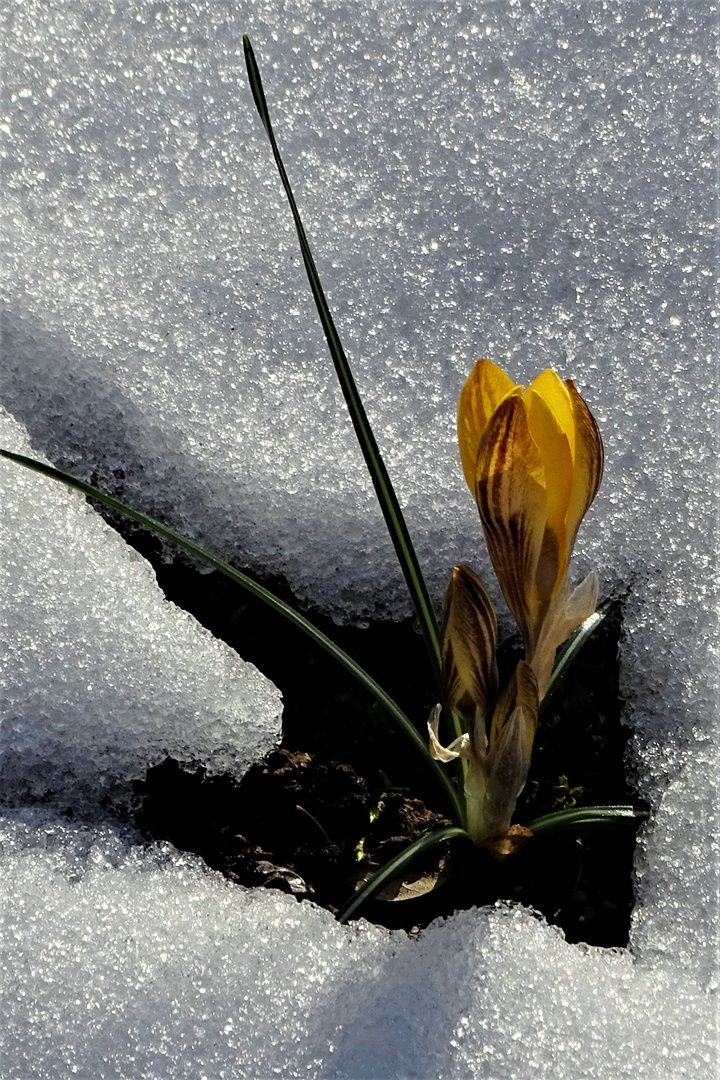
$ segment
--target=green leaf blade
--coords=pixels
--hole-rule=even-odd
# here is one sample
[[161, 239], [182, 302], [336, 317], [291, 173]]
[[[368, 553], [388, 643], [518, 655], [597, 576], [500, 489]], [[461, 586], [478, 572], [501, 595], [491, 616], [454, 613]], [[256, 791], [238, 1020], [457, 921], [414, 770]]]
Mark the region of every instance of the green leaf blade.
[[326, 340], [359, 443], [369, 472], [407, 585], [426, 645], [434, 678], [441, 697], [443, 693], [438, 625], [416, 554], [397, 498], [366, 413], [323, 290], [311, 250], [274, 134], [258, 66], [249, 38], [245, 34], [243, 41], [248, 77], [255, 104], [270, 142], [274, 158], [293, 218], [308, 279]]
[[357, 910], [360, 906], [379, 892], [392, 880], [408, 869], [423, 856], [433, 848], [450, 840], [462, 838], [472, 843], [467, 832], [461, 828], [452, 826], [435, 830], [411, 844], [406, 849], [380, 869], [362, 886], [355, 893], [337, 915], [338, 922], [345, 923]]
[[525, 827], [535, 836], [545, 836], [566, 831], [581, 831], [601, 827], [638, 826], [649, 818], [649, 811], [629, 805], [609, 805], [572, 808], [545, 815], [527, 823]]
[[66, 472], [32, 458], [5, 450], [0, 448], [1, 457], [70, 487], [122, 514], [238, 584], [260, 599], [301, 630], [340, 664], [375, 698], [410, 741], [434, 774], [446, 795], [456, 820], [462, 820], [462, 812], [456, 791], [447, 774], [431, 756], [426, 744], [411, 721], [395, 702], [358, 663], [305, 618], [263, 586], [196, 542], [150, 516], [132, 508], [94, 486]]

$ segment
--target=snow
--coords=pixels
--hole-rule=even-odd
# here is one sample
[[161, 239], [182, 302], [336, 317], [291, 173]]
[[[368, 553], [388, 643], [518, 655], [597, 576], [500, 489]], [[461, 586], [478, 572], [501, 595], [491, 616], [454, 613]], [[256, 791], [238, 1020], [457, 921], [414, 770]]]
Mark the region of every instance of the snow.
[[[3, 802], [30, 795], [87, 812], [105, 797], [127, 805], [131, 783], [169, 754], [184, 763], [201, 762], [212, 771], [228, 770], [239, 774], [280, 742], [281, 702], [279, 691], [260, 673], [164, 597], [148, 564], [90, 509], [82, 495], [3, 460], [0, 464], [0, 489], [4, 514], [0, 520], [0, 563], [2, 610], [0, 629], [0, 665], [2, 685], [0, 761]], [[0, 415], [0, 446], [28, 454], [27, 439], [14, 420]]]
[[[86, 0], [25, 0], [6, 9], [1, 402], [17, 420], [3, 418], [2, 445], [25, 448], [101, 482], [241, 564], [285, 577], [308, 605], [347, 622], [410, 611], [318, 327], [270, 154], [245, 81], [241, 34], [251, 34], [283, 153], [343, 338], [436, 600], [455, 561], [469, 560], [490, 579], [476, 511], [462, 478], [452, 429], [458, 391], [475, 358], [486, 354], [523, 382], [548, 365], [573, 378], [599, 419], [608, 462], [601, 491], [579, 534], [575, 574], [596, 567], [606, 589], [629, 584], [621, 654], [624, 718], [634, 731], [628, 763], [639, 792], [655, 808], [637, 857], [638, 901], [627, 951], [572, 946], [531, 912], [511, 907], [462, 912], [414, 940], [362, 924], [340, 928], [327, 913], [277, 894], [245, 892], [172, 849], [148, 850], [97, 808], [165, 752], [239, 774], [278, 739], [280, 700], [270, 683], [162, 598], [147, 567], [79, 498], [6, 464], [0, 470], [3, 493], [3, 929], [5, 1073], [10, 1077], [153, 1077], [483, 1078], [701, 1078], [716, 1076], [717, 659], [716, 514], [711, 492], [715, 233], [713, 120], [716, 108], [710, 53], [718, 12], [706, 1], [571, 5], [560, 2], [330, 4], [321, 0], [88, 4]], [[46, 802], [43, 810], [19, 805], [28, 791]]]
[[[712, 3], [591, 5], [585, 13], [563, 3], [473, 5], [356, 3], [342, 16], [328, 3], [123, 3], [111, 12], [77, 0], [59, 5], [31, 0], [15, 7], [5, 75], [8, 95], [4, 267], [6, 356], [0, 388], [4, 401], [50, 458], [102, 478], [135, 502], [261, 571], [284, 571], [295, 591], [342, 620], [410, 609], [335, 379], [300, 262], [295, 235], [245, 75], [241, 34], [253, 38], [279, 140], [331, 303], [427, 573], [438, 595], [458, 558], [484, 560], [475, 509], [458, 468], [453, 416], [460, 387], [477, 356], [488, 355], [522, 382], [549, 364], [575, 380], [600, 420], [609, 453], [607, 479], [581, 537], [581, 552], [609, 575], [654, 554], [658, 526], [675, 536], [681, 483], [706, 475], [707, 461], [692, 453], [689, 434], [713, 377], [710, 332], [714, 241], [712, 123], [716, 107], [707, 41], [715, 26]], [[627, 521], [647, 522], [627, 547]], [[703, 546], [699, 521], [691, 539]]]
[[[15, 1078], [91, 1078], [310, 1077], [356, 1080], [478, 1077], [507, 1080], [514, 1077], [667, 1080], [715, 1075], [715, 1003], [693, 953], [684, 951], [680, 934], [662, 962], [652, 953], [569, 946], [560, 933], [520, 906], [469, 910], [432, 925], [417, 941], [361, 922], [341, 928], [327, 912], [270, 890], [245, 891], [203, 868], [198, 859], [167, 850], [146, 851], [107, 829], [79, 828], [26, 811], [9, 815], [3, 824], [3, 979], [6, 991], [3, 1045], [6, 1075]], [[691, 891], [671, 919], [679, 928], [694, 915], [696, 898]], [[698, 825], [685, 817], [683, 828]]]

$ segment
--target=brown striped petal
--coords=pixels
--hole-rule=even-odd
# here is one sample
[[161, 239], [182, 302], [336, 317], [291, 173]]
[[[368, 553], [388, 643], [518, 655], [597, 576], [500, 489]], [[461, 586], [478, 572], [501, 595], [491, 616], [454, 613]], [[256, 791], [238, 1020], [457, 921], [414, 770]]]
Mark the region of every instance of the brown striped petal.
[[552, 557], [552, 548], [557, 539], [547, 527], [547, 498], [544, 482], [544, 470], [539, 450], [531, 437], [524, 399], [512, 394], [501, 403], [490, 420], [479, 447], [476, 474], [476, 498], [492, 562], [507, 602], [521, 629], [527, 649], [534, 644], [534, 631], [545, 612], [549, 598], [538, 593], [536, 575], [541, 552], [546, 560]]
[[489, 772], [485, 797], [485, 827], [489, 838], [503, 836], [510, 827], [517, 800], [525, 785], [530, 766], [531, 756], [526, 737], [527, 720], [522, 707], [518, 705], [511, 714], [502, 732], [493, 760], [489, 764]]
[[442, 631], [442, 657], [444, 682], [448, 702], [471, 724], [478, 710], [484, 719], [494, 703], [498, 688], [498, 676], [496, 659], [497, 621], [492, 601], [480, 577], [466, 565], [461, 564], [455, 567], [446, 593]]
[[518, 664], [512, 677], [500, 695], [492, 716], [489, 741], [489, 761], [493, 760], [501, 740], [503, 730], [514, 710], [519, 706], [523, 708], [525, 726], [524, 733], [525, 745], [528, 755], [531, 751], [537, 724], [539, 707], [538, 684], [536, 676], [531, 666], [522, 659]]
[[573, 485], [570, 497], [567, 522], [568, 543], [570, 552], [574, 544], [579, 525], [597, 493], [602, 478], [604, 461], [604, 450], [601, 436], [596, 421], [586, 403], [577, 390], [572, 380], [565, 380], [571, 399], [575, 425], [575, 445]]
[[503, 836], [509, 828], [517, 800], [525, 785], [530, 766], [539, 708], [537, 682], [533, 671], [522, 659], [518, 664], [512, 679], [501, 695], [493, 714], [488, 755], [486, 761], [487, 783], [484, 814], [488, 838]]
[[516, 388], [516, 383], [496, 365], [487, 359], [481, 359], [475, 365], [463, 387], [459, 399], [457, 420], [460, 455], [467, 484], [474, 495], [476, 466], [479, 446], [483, 435], [493, 414], [503, 399]]

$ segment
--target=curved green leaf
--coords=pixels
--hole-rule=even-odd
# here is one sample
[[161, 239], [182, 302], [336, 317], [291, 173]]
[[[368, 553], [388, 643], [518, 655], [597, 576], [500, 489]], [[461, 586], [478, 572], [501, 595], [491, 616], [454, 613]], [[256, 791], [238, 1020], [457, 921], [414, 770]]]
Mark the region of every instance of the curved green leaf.
[[610, 805], [573, 808], [545, 815], [527, 823], [525, 827], [535, 836], [545, 836], [555, 833], [572, 830], [582, 830], [599, 827], [613, 827], [631, 825], [636, 827], [649, 818], [649, 811], [629, 805]]
[[561, 681], [578, 655], [580, 651], [608, 613], [614, 601], [614, 597], [603, 603], [596, 611], [580, 624], [570, 637], [558, 651], [549, 684], [541, 705], [541, 715], [546, 712], [550, 701], [558, 689]]
[[340, 664], [378, 701], [400, 729], [410, 740], [439, 781], [453, 809], [453, 816], [459, 821], [463, 820], [462, 812], [455, 788], [447, 774], [430, 755], [426, 743], [408, 717], [385, 691], [346, 653], [309, 621], [265, 588], [195, 542], [170, 527], [106, 494], [96, 487], [65, 472], [31, 458], [0, 449], [0, 456], [73, 488], [130, 518], [245, 588], [295, 625], [327, 652]]
[[379, 892], [391, 881], [405, 871], [434, 847], [447, 841], [462, 837], [471, 842], [469, 835], [464, 829], [452, 826], [436, 830], [422, 837], [410, 845], [369, 878], [367, 882], [359, 888], [337, 915], [338, 920], [344, 923], [355, 913], [360, 906]]
[[274, 158], [293, 218], [308, 279], [329, 349], [357, 437], [399, 561], [407, 584], [427, 648], [434, 677], [441, 697], [443, 693], [438, 625], [417, 558], [399, 503], [373, 433], [326, 299], [308, 241], [273, 131], [259, 70], [249, 38], [245, 34], [243, 41], [248, 77], [255, 104], [270, 142]]

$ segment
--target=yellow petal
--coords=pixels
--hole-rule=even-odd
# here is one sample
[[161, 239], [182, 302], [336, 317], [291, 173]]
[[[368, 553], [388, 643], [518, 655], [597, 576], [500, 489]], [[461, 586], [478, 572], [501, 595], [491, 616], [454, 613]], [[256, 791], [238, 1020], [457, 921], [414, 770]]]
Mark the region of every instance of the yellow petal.
[[458, 437], [461, 460], [467, 484], [474, 495], [476, 464], [479, 446], [490, 419], [503, 399], [510, 393], [517, 389], [513, 380], [496, 365], [489, 360], [481, 359], [475, 365], [461, 391], [458, 407]]
[[540, 375], [535, 378], [528, 388], [526, 396], [535, 395], [541, 398], [552, 413], [558, 426], [568, 439], [572, 455], [574, 459], [575, 421], [571, 397], [568, 389], [556, 373], [551, 369], [545, 369]]
[[530, 435], [525, 404], [521, 397], [511, 395], [502, 402], [493, 415], [482, 438], [478, 453], [475, 493], [492, 562], [506, 600], [522, 631], [526, 648], [532, 648], [534, 630], [547, 605], [547, 598], [537, 594], [536, 572], [546, 530], [546, 508], [545, 475], [539, 451]]
[[[573, 415], [568, 392], [553, 372], [545, 372], [554, 380], [547, 379], [545, 384], [535, 389], [544, 377], [538, 377], [525, 394], [524, 401], [527, 411], [530, 434], [539, 452], [543, 467], [546, 496], [546, 531], [537, 571], [537, 587], [542, 594], [551, 595], [556, 591], [564, 577], [570, 557], [567, 532], [567, 516], [573, 488], [573, 462], [571, 444], [575, 444]], [[556, 391], [558, 386], [562, 392], [563, 398]], [[541, 396], [543, 390], [548, 396]]]
[[574, 477], [569, 506], [567, 524], [568, 544], [571, 552], [580, 523], [596, 494], [602, 478], [604, 459], [603, 444], [597, 424], [589, 408], [578, 392], [572, 380], [565, 380], [572, 405], [575, 431]]
[[462, 564], [454, 568], [446, 595], [442, 631], [442, 650], [443, 670], [446, 693], [449, 704], [471, 722], [477, 709], [484, 719], [494, 702], [498, 686], [496, 654], [497, 621], [492, 601], [480, 577], [467, 566]]

